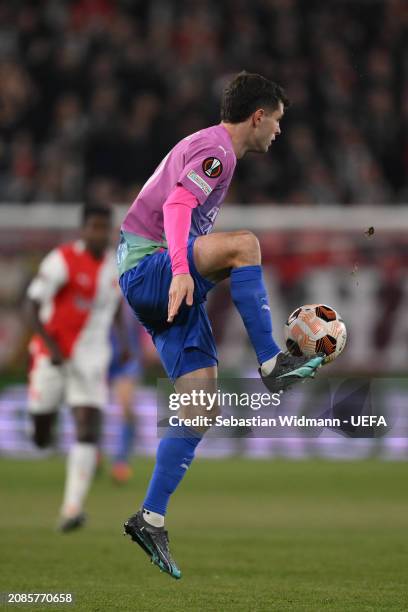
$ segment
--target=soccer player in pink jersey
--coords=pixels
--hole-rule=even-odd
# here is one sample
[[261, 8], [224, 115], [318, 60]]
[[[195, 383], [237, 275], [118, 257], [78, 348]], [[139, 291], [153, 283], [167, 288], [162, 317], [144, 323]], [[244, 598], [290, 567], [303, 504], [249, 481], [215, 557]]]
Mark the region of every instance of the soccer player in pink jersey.
[[42, 262], [36, 276], [28, 287], [28, 304], [35, 334], [30, 343], [31, 365], [29, 375], [29, 389], [28, 404], [34, 427], [33, 437], [37, 446], [44, 448], [50, 444], [59, 406], [65, 400], [72, 409], [76, 427], [76, 441], [70, 449], [68, 457], [65, 490], [61, 512], [60, 531], [69, 531], [81, 526], [85, 519], [83, 504], [94, 474], [101, 426], [101, 412], [107, 400], [107, 374], [111, 352], [109, 334], [112, 322], [121, 300], [113, 251], [108, 248], [112, 229], [110, 209], [97, 206], [88, 206], [84, 210], [81, 240], [65, 244], [51, 251]]
[[[283, 353], [273, 338], [268, 296], [263, 281], [260, 246], [256, 236], [248, 231], [210, 233], [230, 183], [237, 161], [248, 152], [266, 153], [274, 140], [281, 132], [280, 123], [289, 100], [280, 86], [259, 75], [244, 72], [235, 77], [225, 89], [221, 107], [221, 123], [199, 131], [183, 139], [170, 151], [144, 186], [124, 219], [118, 251], [119, 281], [123, 292], [139, 320], [151, 335], [164, 367], [177, 392], [190, 392], [197, 387], [216, 391], [217, 355], [210, 323], [204, 306], [207, 292], [218, 282], [229, 277], [232, 299], [242, 319], [258, 359], [260, 376], [270, 391], [283, 391], [296, 382], [313, 376], [323, 360], [322, 355], [313, 358], [297, 357]], [[205, 428], [192, 429], [180, 422], [177, 428], [171, 427], [159, 444], [155, 467], [142, 508], [125, 522], [125, 532], [138, 543], [157, 566], [175, 578], [181, 578], [181, 572], [170, 553], [164, 519], [170, 497], [177, 487], [193, 459], [195, 450], [205, 432]], [[218, 407], [204, 411], [209, 418], [216, 416]], [[180, 416], [185, 417], [194, 415], [191, 405]]]

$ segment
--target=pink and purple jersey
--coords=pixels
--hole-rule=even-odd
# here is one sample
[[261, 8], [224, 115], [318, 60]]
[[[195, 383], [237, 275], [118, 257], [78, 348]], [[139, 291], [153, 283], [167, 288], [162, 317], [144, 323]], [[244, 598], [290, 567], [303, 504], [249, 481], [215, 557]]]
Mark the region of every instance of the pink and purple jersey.
[[236, 159], [229, 132], [220, 124], [199, 131], [183, 139], [170, 151], [147, 181], [127, 213], [121, 228], [121, 241], [118, 251], [118, 262], [120, 274], [133, 267], [142, 257], [167, 244], [164, 233], [163, 206], [170, 194], [177, 185], [181, 185], [196, 197], [199, 204], [192, 212], [190, 236], [204, 235], [212, 230], [215, 220], [232, 178], [236, 163]]

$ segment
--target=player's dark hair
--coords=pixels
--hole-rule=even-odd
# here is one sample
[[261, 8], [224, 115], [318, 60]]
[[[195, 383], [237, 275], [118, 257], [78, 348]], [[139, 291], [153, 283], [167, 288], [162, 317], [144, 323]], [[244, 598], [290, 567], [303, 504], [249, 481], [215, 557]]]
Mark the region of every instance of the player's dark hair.
[[95, 216], [102, 217], [110, 221], [112, 220], [112, 210], [110, 207], [96, 204], [88, 204], [83, 207], [82, 212], [82, 226], [84, 226], [89, 218]]
[[278, 109], [280, 101], [286, 109], [290, 103], [283, 89], [277, 84], [258, 74], [243, 71], [236, 76], [226, 87], [223, 94], [221, 105], [221, 120], [228, 123], [239, 123], [244, 121], [253, 113], [258, 109], [263, 108], [273, 111]]

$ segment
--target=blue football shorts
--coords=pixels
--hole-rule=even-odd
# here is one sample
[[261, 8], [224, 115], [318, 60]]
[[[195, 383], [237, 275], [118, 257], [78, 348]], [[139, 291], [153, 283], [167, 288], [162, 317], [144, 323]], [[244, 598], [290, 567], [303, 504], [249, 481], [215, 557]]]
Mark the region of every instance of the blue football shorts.
[[206, 367], [218, 365], [217, 353], [211, 325], [205, 309], [206, 294], [215, 285], [200, 275], [195, 266], [193, 252], [195, 237], [191, 237], [188, 242], [188, 263], [195, 287], [192, 307], [183, 303], [172, 324], [167, 322], [168, 310], [168, 296], [172, 275], [170, 258], [166, 249], [147, 255], [133, 268], [122, 274], [119, 281], [123, 293], [138, 319], [151, 336], [169, 378], [173, 381], [184, 374]]
[[113, 382], [120, 378], [131, 378], [135, 380], [141, 375], [141, 365], [140, 354], [141, 350], [140, 343], [135, 321], [129, 321], [129, 317], [125, 318], [127, 338], [127, 347], [129, 355], [126, 361], [122, 361], [122, 342], [121, 337], [116, 326], [113, 326], [110, 333], [111, 355], [111, 359], [108, 372], [108, 378], [109, 382]]
[[131, 378], [135, 380], [140, 376], [141, 372], [141, 365], [139, 360], [136, 356], [132, 356], [124, 362], [121, 361], [119, 356], [114, 353], [110, 363], [108, 374], [108, 379], [111, 383], [121, 378]]

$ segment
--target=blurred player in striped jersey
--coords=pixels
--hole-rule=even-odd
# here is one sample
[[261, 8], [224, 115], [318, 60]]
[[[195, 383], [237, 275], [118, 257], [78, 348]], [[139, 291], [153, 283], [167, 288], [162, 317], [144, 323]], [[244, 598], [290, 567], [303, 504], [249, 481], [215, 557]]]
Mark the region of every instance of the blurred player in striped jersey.
[[[215, 393], [217, 387], [217, 354], [210, 323], [204, 305], [208, 291], [219, 281], [229, 278], [232, 299], [240, 315], [256, 354], [260, 369], [260, 375], [268, 389], [274, 392], [284, 390], [294, 383], [314, 375], [324, 357], [294, 357], [281, 351], [273, 337], [269, 300], [263, 280], [260, 246], [256, 237], [249, 231], [226, 232], [210, 234], [233, 175], [237, 160], [249, 152], [266, 153], [274, 140], [281, 132], [280, 123], [288, 103], [285, 93], [278, 85], [257, 74], [240, 73], [225, 89], [221, 109], [221, 123], [201, 130], [183, 139], [170, 151], [144, 186], [123, 221], [118, 256], [120, 283], [123, 292], [139, 319], [151, 335], [165, 369], [177, 392], [187, 393], [197, 389], [198, 380], [202, 389]], [[158, 447], [156, 464], [142, 508], [125, 522], [125, 530], [159, 568], [175, 578], [180, 578], [181, 573], [170, 553], [164, 519], [170, 497], [181, 481], [194, 457], [195, 450], [205, 432], [205, 428], [190, 429], [181, 422], [178, 427], [170, 427]], [[203, 414], [215, 418], [218, 409], [208, 410], [202, 405]], [[193, 406], [188, 406], [181, 417], [194, 416]]]
[[82, 239], [56, 247], [43, 260], [36, 276], [28, 287], [28, 306], [35, 334], [30, 343], [31, 365], [29, 373], [29, 387], [28, 406], [33, 422], [33, 440], [42, 449], [51, 443], [58, 410], [63, 401], [71, 406], [76, 428], [76, 439], [68, 454], [65, 490], [61, 511], [60, 528], [64, 532], [81, 526], [85, 519], [83, 504], [94, 474], [101, 427], [101, 413], [107, 401], [107, 375], [111, 352], [109, 336], [113, 319], [120, 303], [120, 294], [113, 252], [109, 247], [112, 228], [110, 209], [98, 206], [88, 206], [83, 210]]

